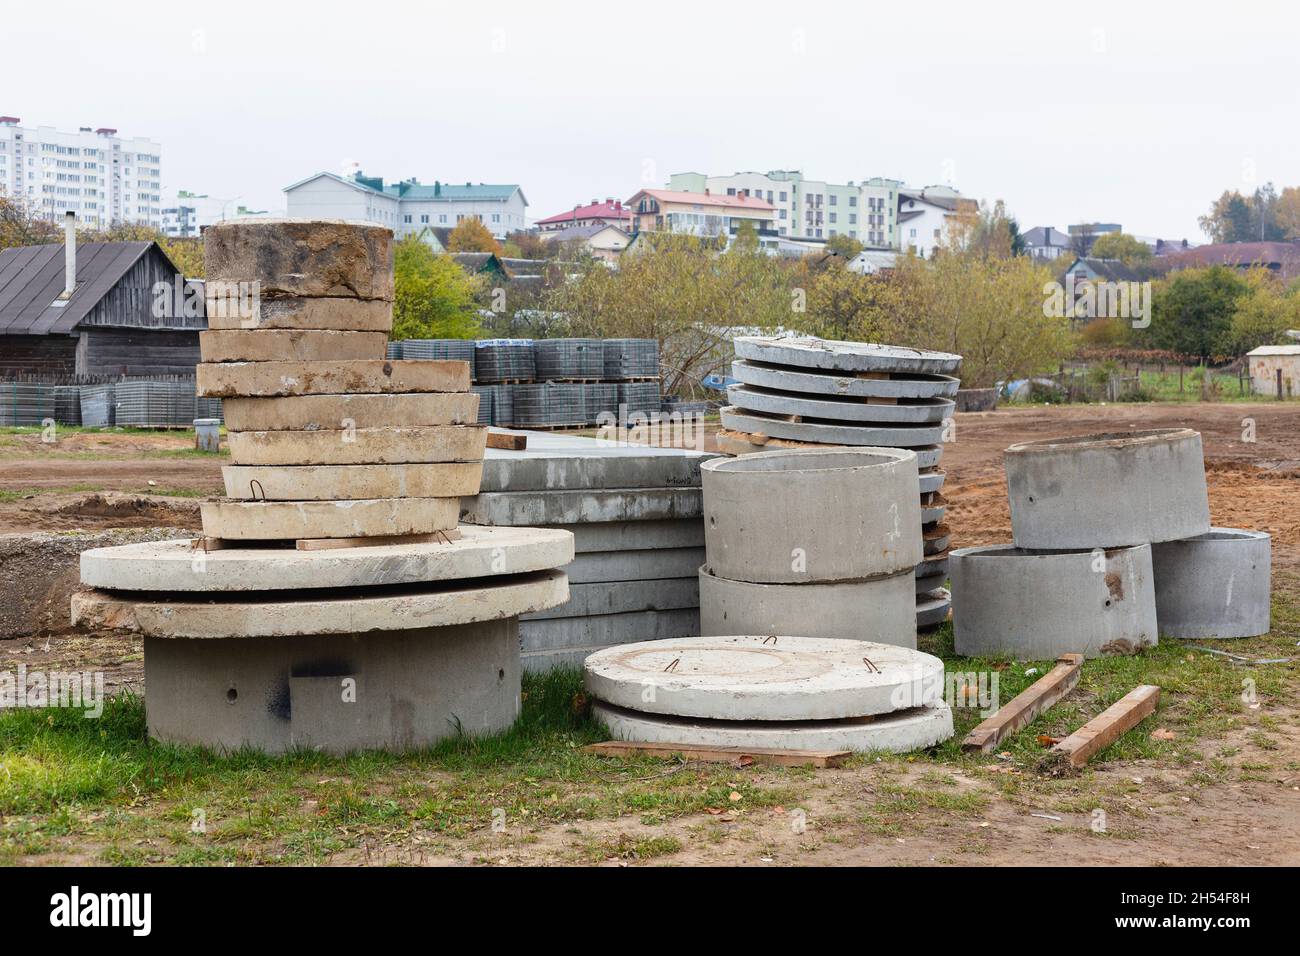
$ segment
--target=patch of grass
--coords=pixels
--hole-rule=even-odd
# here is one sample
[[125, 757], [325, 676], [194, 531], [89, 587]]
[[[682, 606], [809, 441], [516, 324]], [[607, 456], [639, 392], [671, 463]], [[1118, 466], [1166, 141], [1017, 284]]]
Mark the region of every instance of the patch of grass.
[[646, 860], [680, 852], [682, 844], [677, 838], [665, 836], [637, 837], [622, 834], [615, 839], [602, 841], [592, 845], [587, 850], [587, 856], [592, 862], [612, 858], [635, 860]]

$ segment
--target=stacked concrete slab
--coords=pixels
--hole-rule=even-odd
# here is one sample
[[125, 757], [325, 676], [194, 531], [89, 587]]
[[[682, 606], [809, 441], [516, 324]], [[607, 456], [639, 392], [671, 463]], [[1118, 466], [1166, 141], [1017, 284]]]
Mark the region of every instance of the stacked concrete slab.
[[[940, 469], [944, 423], [954, 413], [960, 355], [869, 343], [840, 342], [811, 338], [742, 337], [735, 340], [736, 359], [731, 373], [740, 382], [727, 390], [731, 405], [722, 409], [718, 448], [728, 454], [748, 454], [780, 448], [854, 446], [896, 447], [913, 450], [918, 458], [922, 537], [931, 543], [946, 536], [943, 473]], [[947, 617], [950, 595], [942, 588], [946, 575], [944, 549], [930, 549], [916, 573], [916, 614], [919, 627], [935, 626]]]
[[952, 714], [943, 697], [943, 663], [938, 659], [911, 649], [870, 642], [768, 634], [703, 637], [640, 643], [591, 654], [584, 665], [585, 687], [595, 700], [594, 713], [617, 739], [692, 747], [762, 747], [803, 750], [909, 751], [937, 744], [952, 735]]
[[524, 525], [565, 530], [574, 536], [576, 557], [568, 568], [571, 601], [549, 611], [525, 616], [520, 623], [524, 668], [535, 671], [577, 664], [598, 648], [648, 639], [677, 637], [699, 633], [698, 569], [705, 559], [699, 465], [711, 455], [689, 450], [640, 446], [570, 435], [528, 432], [526, 450], [487, 449], [480, 494], [462, 500], [461, 519], [467, 523], [503, 527]]
[[1023, 443], [1006, 449], [1006, 465], [1014, 545], [954, 550], [951, 556], [956, 651], [970, 655], [1012, 654], [1022, 658], [1050, 658], [1069, 651], [1094, 656], [1131, 653], [1157, 643], [1159, 632], [1179, 637], [1248, 636], [1268, 631], [1269, 553], [1267, 535], [1211, 527], [1200, 434], [1188, 429], [1160, 429]]
[[923, 559], [916, 454], [905, 449], [855, 448], [781, 450], [710, 461], [702, 465], [705, 517], [706, 564], [700, 569], [701, 627], [703, 635], [780, 634], [861, 640], [912, 648], [916, 647], [916, 569]]
[[288, 220], [243, 220], [215, 225], [205, 233], [209, 294], [232, 286], [257, 290], [251, 313], [227, 314], [209, 307], [210, 331], [202, 333], [198, 388], [225, 401], [233, 464], [224, 470], [228, 499], [201, 504], [205, 538], [85, 552], [82, 557], [82, 581], [95, 589], [73, 596], [74, 622], [132, 630], [144, 635], [148, 726], [152, 737], [171, 742], [279, 752], [301, 746], [337, 751], [422, 747], [453, 734], [503, 731], [516, 718], [520, 699], [519, 614], [548, 610], [568, 599], [567, 580], [558, 567], [572, 560], [572, 535], [560, 530], [458, 528], [459, 496], [478, 491], [486, 430], [474, 424], [477, 410], [466, 362], [386, 360], [384, 356], [392, 299], [391, 232], [366, 224]]

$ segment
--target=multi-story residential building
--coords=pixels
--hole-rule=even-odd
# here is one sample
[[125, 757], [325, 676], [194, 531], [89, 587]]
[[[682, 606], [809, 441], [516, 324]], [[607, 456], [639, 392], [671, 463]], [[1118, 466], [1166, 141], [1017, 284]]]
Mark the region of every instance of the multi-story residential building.
[[902, 188], [899, 192], [898, 231], [898, 250], [904, 252], [910, 252], [927, 259], [932, 258], [935, 251], [947, 238], [950, 225], [958, 215], [973, 213], [977, 207], [975, 201], [961, 196], [956, 190], [946, 186], [928, 186], [921, 189]]
[[624, 205], [632, 212], [632, 229], [633, 233], [650, 232], [675, 232], [703, 236], [719, 236], [734, 237], [743, 223], [752, 223], [756, 229], [760, 244], [770, 244], [778, 235], [776, 224], [776, 210], [773, 204], [748, 193], [718, 194], [710, 191], [694, 192], [676, 190], [644, 189], [634, 194]]
[[83, 127], [73, 133], [49, 127], [23, 127], [19, 117], [0, 116], [0, 191], [23, 202], [34, 215], [58, 221], [69, 211], [76, 213], [79, 224], [92, 228], [104, 228], [121, 223], [137, 223], [162, 228], [161, 145], [152, 139], [119, 137], [117, 129]]
[[572, 210], [539, 220], [535, 224], [539, 231], [544, 233], [598, 225], [603, 226], [609, 225], [625, 230], [631, 226], [631, 212], [623, 206], [622, 201], [607, 197], [603, 202], [593, 199], [589, 205], [576, 205]]
[[232, 200], [225, 200], [179, 189], [169, 204], [163, 208], [161, 230], [166, 236], [178, 238], [194, 238], [201, 234], [202, 229], [216, 222], [228, 219], [272, 215], [268, 210], [253, 210]]
[[451, 184], [438, 181], [426, 186], [414, 178], [386, 185], [382, 178], [366, 176], [358, 172], [346, 177], [322, 171], [285, 188], [288, 217], [362, 219], [388, 226], [399, 236], [429, 234], [434, 227], [453, 227], [466, 218], [478, 218], [497, 239], [525, 228], [527, 201], [519, 185]]
[[743, 172], [722, 176], [710, 176], [696, 172], [674, 174], [670, 178], [669, 189], [730, 195], [750, 195], [773, 204], [778, 235], [790, 239], [823, 240], [842, 235], [853, 239], [872, 249], [899, 249], [898, 212], [903, 182], [878, 176], [862, 181], [839, 184], [807, 179], [798, 170], [776, 170], [765, 173]]

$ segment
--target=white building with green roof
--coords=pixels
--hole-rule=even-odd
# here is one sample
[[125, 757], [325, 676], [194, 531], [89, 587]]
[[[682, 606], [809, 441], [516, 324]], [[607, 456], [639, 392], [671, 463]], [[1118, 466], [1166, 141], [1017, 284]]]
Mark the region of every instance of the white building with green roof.
[[338, 218], [370, 221], [392, 228], [398, 237], [429, 232], [439, 228], [452, 228], [466, 218], [478, 218], [497, 239], [526, 228], [527, 199], [517, 184], [443, 183], [423, 184], [414, 178], [387, 184], [381, 178], [366, 176], [359, 172], [347, 177], [321, 172], [284, 188], [288, 216], [298, 218]]

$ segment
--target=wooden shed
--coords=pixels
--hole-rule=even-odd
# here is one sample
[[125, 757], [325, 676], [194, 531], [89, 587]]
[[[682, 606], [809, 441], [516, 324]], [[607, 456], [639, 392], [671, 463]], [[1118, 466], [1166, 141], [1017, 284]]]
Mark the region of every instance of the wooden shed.
[[[198, 332], [206, 328], [201, 295], [185, 297], [186, 281], [156, 242], [139, 241], [76, 244], [71, 266], [63, 243], [0, 249], [0, 378], [33, 377], [55, 380], [81, 377], [175, 375], [192, 376], [199, 357]], [[72, 293], [66, 294], [68, 277], [72, 277]], [[199, 307], [185, 309], [185, 298]]]

